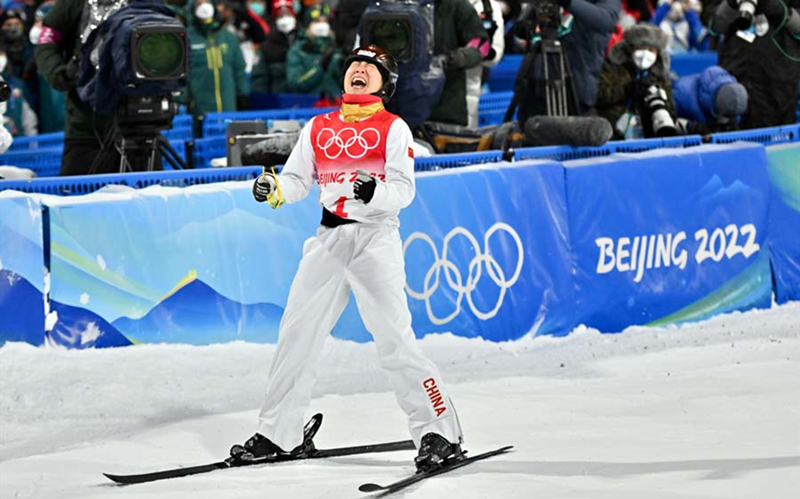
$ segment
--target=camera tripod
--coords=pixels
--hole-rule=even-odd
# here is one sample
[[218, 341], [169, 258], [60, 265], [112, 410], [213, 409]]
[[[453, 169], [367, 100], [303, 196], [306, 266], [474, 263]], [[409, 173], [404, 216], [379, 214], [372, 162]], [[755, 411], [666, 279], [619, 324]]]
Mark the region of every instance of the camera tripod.
[[116, 151], [119, 155], [119, 173], [138, 171], [162, 170], [162, 158], [174, 169], [187, 169], [186, 164], [160, 132], [171, 128], [174, 116], [178, 109], [173, 106], [171, 95], [165, 96], [127, 98], [114, 116], [113, 124], [101, 144], [101, 150], [92, 163], [89, 173], [96, 173], [101, 160], [108, 157], [111, 151]]
[[[579, 114], [577, 95], [574, 88], [571, 68], [562, 43], [555, 37], [545, 37], [535, 44], [525, 57], [518, 72], [515, 84], [515, 93], [503, 121], [511, 121], [518, 106], [520, 106], [520, 118], [526, 119], [530, 116], [543, 114], [547, 116], [562, 117]], [[527, 92], [531, 79], [536, 86], [533, 93]], [[543, 84], [544, 94], [538, 93], [540, 80]], [[524, 124], [524, 119], [519, 120]]]

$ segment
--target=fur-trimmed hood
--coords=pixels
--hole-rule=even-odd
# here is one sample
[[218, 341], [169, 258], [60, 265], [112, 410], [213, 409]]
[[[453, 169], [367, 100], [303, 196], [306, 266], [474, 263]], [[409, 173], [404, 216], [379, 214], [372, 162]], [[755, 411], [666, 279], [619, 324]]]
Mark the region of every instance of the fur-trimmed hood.
[[664, 76], [669, 73], [670, 63], [670, 57], [666, 50], [667, 42], [667, 36], [659, 27], [649, 24], [640, 23], [629, 28], [624, 32], [623, 39], [611, 48], [608, 55], [608, 59], [614, 64], [621, 65], [628, 63], [632, 60], [632, 55], [635, 48], [642, 47], [655, 48], [658, 52], [658, 59], [651, 70], [656, 69], [663, 71]]

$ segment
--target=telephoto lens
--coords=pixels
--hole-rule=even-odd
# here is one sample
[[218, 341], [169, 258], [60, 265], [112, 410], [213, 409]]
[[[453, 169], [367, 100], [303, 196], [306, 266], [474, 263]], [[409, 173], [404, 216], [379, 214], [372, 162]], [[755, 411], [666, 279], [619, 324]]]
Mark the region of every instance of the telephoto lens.
[[646, 108], [649, 113], [653, 131], [656, 137], [665, 137], [674, 136], [678, 134], [676, 125], [667, 107], [667, 96], [665, 90], [652, 86], [648, 89], [649, 95], [644, 99]]

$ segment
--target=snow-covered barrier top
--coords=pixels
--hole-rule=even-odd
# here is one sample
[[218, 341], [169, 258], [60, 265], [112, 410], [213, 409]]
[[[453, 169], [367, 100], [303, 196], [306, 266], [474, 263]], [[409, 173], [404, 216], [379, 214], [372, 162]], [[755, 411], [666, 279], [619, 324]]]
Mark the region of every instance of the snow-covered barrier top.
[[[769, 218], [772, 189], [765, 147], [742, 143], [656, 151], [575, 162], [533, 161], [478, 166], [417, 175], [418, 198], [401, 214], [409, 299], [416, 335], [444, 332], [496, 341], [517, 339], [529, 334], [566, 334], [580, 323], [612, 332], [633, 324], [657, 324], [700, 319], [722, 312], [769, 305], [772, 291], [770, 249], [782, 256], [772, 262], [780, 297], [797, 298], [800, 243], [784, 236], [800, 214], [784, 192], [780, 201], [789, 212], [776, 219]], [[315, 189], [303, 203], [273, 210], [252, 201], [249, 181], [180, 188], [153, 187], [137, 191], [121, 187], [69, 198], [0, 193], [0, 341], [51, 342], [75, 348], [127, 345], [139, 342], [174, 342], [202, 344], [239, 340], [275, 343], [280, 318], [305, 240], [312, 236], [321, 216]], [[370, 341], [352, 299], [332, 334], [357, 341]], [[800, 148], [790, 149], [786, 160], [786, 166], [799, 156]], [[783, 173], [796, 176], [797, 161]]]

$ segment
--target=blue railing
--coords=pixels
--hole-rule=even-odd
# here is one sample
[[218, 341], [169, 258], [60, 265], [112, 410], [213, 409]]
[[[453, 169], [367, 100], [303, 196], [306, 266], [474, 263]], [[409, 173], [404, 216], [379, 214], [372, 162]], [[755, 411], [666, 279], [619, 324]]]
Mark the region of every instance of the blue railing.
[[[117, 184], [138, 188], [156, 184], [172, 186], [184, 186], [254, 178], [262, 171], [261, 167], [230, 167], [192, 170], [153, 172], [144, 172], [68, 177], [38, 178], [30, 180], [0, 180], [0, 191], [10, 189], [30, 192], [63, 195], [88, 194], [106, 185]], [[703, 143], [701, 136], [688, 136], [662, 139], [647, 139], [636, 141], [611, 142], [599, 147], [581, 147], [559, 146], [526, 148], [515, 150], [513, 160], [518, 161], [532, 159], [548, 159], [563, 161], [606, 156], [617, 153], [635, 153], [663, 147], [679, 148], [696, 146]], [[499, 162], [503, 160], [503, 154], [500, 150], [456, 154], [446, 154], [416, 159], [416, 171], [435, 171], [444, 169]], [[713, 143], [729, 143], [739, 140], [754, 141], [769, 145], [800, 141], [800, 124], [788, 126], [739, 132], [716, 134], [711, 137]], [[224, 137], [213, 137], [209, 139], [198, 139], [194, 146], [209, 157], [224, 156]]]
[[174, 187], [185, 187], [194, 185], [215, 183], [219, 182], [248, 180], [256, 178], [262, 171], [262, 167], [232, 167], [215, 169], [148, 172], [139, 172], [120, 174], [109, 174], [46, 178], [37, 178], [29, 180], [0, 180], [0, 190], [11, 189], [29, 193], [35, 193], [59, 195], [79, 195], [91, 193], [107, 185], [123, 185], [138, 189], [155, 185]]

